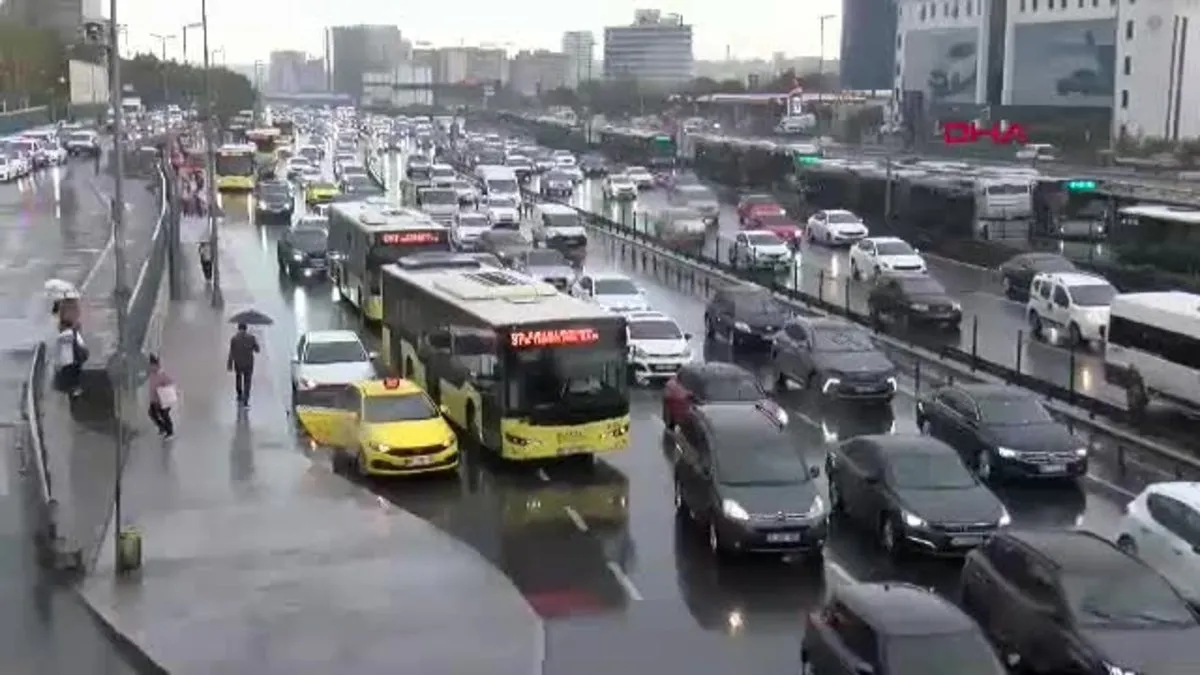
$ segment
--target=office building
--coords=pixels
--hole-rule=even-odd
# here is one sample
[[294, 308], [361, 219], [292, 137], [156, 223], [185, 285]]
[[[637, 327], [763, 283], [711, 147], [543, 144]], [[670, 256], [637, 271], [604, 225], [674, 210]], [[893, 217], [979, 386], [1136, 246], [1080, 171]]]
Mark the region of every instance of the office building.
[[570, 79], [570, 58], [565, 54], [544, 50], [519, 52], [512, 60], [510, 71], [510, 86], [523, 96], [537, 96], [544, 92], [568, 86]]
[[892, 87], [895, 75], [897, 32], [897, 5], [904, 0], [842, 0], [842, 25], [839, 60], [841, 88], [851, 90], [886, 90]]
[[509, 79], [509, 66], [507, 53], [504, 49], [484, 47], [468, 49], [467, 74], [465, 81], [470, 82], [494, 82], [507, 83]]
[[577, 88], [581, 83], [589, 81], [599, 74], [593, 72], [595, 37], [590, 31], [569, 31], [564, 33], [562, 40], [562, 53], [567, 57], [567, 86], [571, 88]]
[[308, 61], [307, 55], [301, 51], [282, 50], [271, 52], [268, 62], [267, 82], [266, 87], [268, 91], [275, 93], [297, 93], [301, 91], [301, 80]]
[[433, 69], [426, 66], [409, 63], [402, 63], [389, 72], [371, 73], [364, 74], [361, 100], [365, 105], [384, 106], [395, 108], [404, 108], [412, 106], [431, 106], [436, 102], [432, 90], [420, 88], [399, 88], [395, 85], [428, 85], [433, 83]]
[[400, 31], [396, 26], [374, 25], [328, 27], [326, 34], [326, 55], [330, 84], [330, 91], [357, 97], [362, 93], [363, 76], [368, 73], [390, 72], [405, 59], [405, 50]]
[[[898, 96], [912, 99], [917, 92], [923, 108], [931, 110], [955, 104], [978, 104], [987, 101], [989, 46], [991, 42], [989, 0], [954, 0], [939, 2], [924, 0], [898, 0], [897, 5], [898, 25], [893, 39], [887, 43], [894, 54], [894, 74], [891, 80], [874, 89], [893, 89]], [[845, 87], [859, 89], [847, 83], [849, 62], [842, 60], [841, 75]]]
[[103, 5], [101, 0], [5, 0], [2, 7], [4, 18], [30, 28], [53, 30], [63, 41], [75, 41], [78, 37], [81, 26], [85, 19], [94, 20], [103, 19]]
[[693, 77], [694, 62], [692, 26], [685, 24], [681, 16], [672, 14], [662, 15], [658, 10], [638, 10], [632, 24], [625, 26], [606, 27], [604, 34], [604, 77], [609, 78], [632, 78], [641, 85], [657, 88], [671, 88], [687, 82]]

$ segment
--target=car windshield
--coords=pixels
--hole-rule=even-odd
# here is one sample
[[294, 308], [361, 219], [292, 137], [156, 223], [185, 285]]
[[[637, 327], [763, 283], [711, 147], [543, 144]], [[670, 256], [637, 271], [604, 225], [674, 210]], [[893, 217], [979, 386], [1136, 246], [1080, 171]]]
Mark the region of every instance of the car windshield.
[[453, 183], [453, 187], [457, 190], [470, 190], [474, 188], [468, 181], [464, 180], [457, 180]]
[[369, 423], [387, 423], [428, 420], [438, 417], [439, 413], [427, 396], [423, 393], [418, 392], [408, 394], [373, 396], [366, 397], [363, 402], [363, 421]]
[[493, 229], [488, 232], [488, 241], [497, 246], [504, 247], [509, 247], [524, 246], [528, 243], [520, 232], [509, 230], [497, 230]]
[[631, 177], [623, 174], [621, 175], [612, 176], [610, 179], [613, 184], [627, 185], [631, 183], [632, 181]]
[[726, 486], [791, 485], [810, 481], [805, 463], [790, 443], [786, 432], [739, 429], [736, 441], [728, 451], [717, 453], [715, 465], [718, 483]]
[[1062, 580], [1068, 606], [1080, 624], [1087, 626], [1196, 625], [1196, 620], [1174, 589], [1158, 574], [1131, 563], [1093, 574], [1066, 574]]
[[323, 365], [367, 361], [367, 355], [360, 342], [347, 340], [319, 342], [310, 342], [305, 352], [304, 364]]
[[911, 255], [915, 254], [915, 250], [907, 242], [899, 241], [887, 241], [885, 242], [877, 242], [876, 247], [877, 255], [891, 256], [904, 255]]
[[1077, 270], [1076, 266], [1069, 260], [1060, 256], [1054, 255], [1042, 255], [1030, 258], [1030, 266], [1038, 272], [1069, 272]]
[[853, 327], [818, 327], [813, 332], [814, 349], [819, 351], [840, 352], [873, 352], [877, 349], [870, 334], [860, 329]]
[[627, 167], [625, 174], [642, 175], [649, 173], [647, 169], [643, 167], [633, 167]]
[[286, 184], [280, 183], [267, 183], [259, 185], [259, 191], [261, 196], [276, 197], [285, 197], [289, 196], [290, 189]]
[[861, 219], [852, 213], [846, 212], [827, 212], [828, 222], [830, 223], [843, 224], [856, 224], [861, 223]]
[[1069, 287], [1070, 296], [1076, 305], [1087, 307], [1109, 307], [1117, 292], [1113, 286], [1106, 284], [1089, 284]]
[[461, 227], [470, 228], [485, 228], [489, 226], [489, 222], [486, 216], [482, 215], [459, 215], [458, 225]]
[[979, 675], [1000, 675], [1005, 672], [987, 640], [974, 629], [952, 633], [918, 634], [901, 635], [889, 638], [885, 643], [885, 656], [888, 672], [905, 673], [920, 673], [924, 675], [960, 675], [968, 672]]
[[958, 458], [948, 450], [945, 452], [901, 452], [885, 454], [889, 482], [896, 488], [925, 489], [957, 489], [973, 487], [976, 483]]
[[424, 205], [457, 205], [457, 194], [452, 190], [447, 190], [439, 189], [437, 190], [422, 190], [419, 194], [420, 202]]
[[495, 208], [516, 208], [516, 203], [515, 199], [508, 197], [491, 197], [488, 201], [488, 206]]
[[756, 233], [746, 235], [748, 243], [753, 246], [779, 246], [783, 243], [777, 236], [772, 233]]
[[342, 174], [347, 176], [352, 175], [367, 175], [366, 169], [360, 165], [346, 165], [342, 167]]
[[551, 172], [547, 174], [546, 180], [550, 182], [568, 182], [572, 180], [571, 175], [561, 172]]
[[552, 249], [534, 249], [529, 252], [526, 257], [526, 261], [528, 265], [545, 267], [550, 266], [565, 266], [568, 264], [564, 256], [560, 251]]
[[675, 340], [682, 339], [683, 335], [678, 326], [672, 321], [663, 319], [661, 320], [646, 320], [632, 321], [628, 322], [629, 338], [633, 340]]
[[594, 295], [638, 295], [639, 292], [636, 286], [630, 281], [626, 279], [597, 279], [594, 283]]
[[577, 214], [572, 213], [568, 214], [546, 214], [544, 217], [547, 226], [552, 228], [573, 227], [578, 227], [581, 223], [580, 217]]
[[709, 188], [699, 185], [685, 185], [678, 188], [678, 193], [689, 201], [717, 201], [716, 195]]
[[88, 132], [77, 132], [70, 134], [69, 139], [73, 141], [91, 141], [94, 137], [92, 133]]
[[308, 251], [323, 250], [327, 248], [327, 232], [322, 228], [306, 228], [295, 228], [287, 235], [291, 243], [298, 248]]
[[723, 375], [707, 377], [702, 386], [702, 392], [697, 392], [706, 402], [746, 402], [759, 401], [766, 398], [766, 394], [759, 381], [750, 374], [746, 373], [733, 376]]
[[449, 167], [435, 167], [432, 171], [433, 176], [441, 178], [451, 178], [455, 176], [455, 171]]
[[910, 295], [945, 295], [945, 289], [937, 280], [930, 277], [921, 276], [921, 277], [904, 278], [900, 282], [901, 286], [906, 293]]
[[1039, 400], [1033, 396], [1019, 395], [1012, 396], [997, 396], [981, 397], [977, 399], [982, 423], [994, 426], [1020, 426], [1025, 425], [1051, 423], [1053, 419]]
[[775, 200], [771, 197], [763, 195], [757, 195], [755, 196], [747, 196], [742, 199], [742, 203], [747, 206], [756, 207], [763, 207], [765, 206], [774, 207], [778, 206]]
[[777, 227], [788, 226], [795, 227], [795, 223], [784, 214], [771, 214], [756, 217], [757, 222], [760, 226], [767, 227]]

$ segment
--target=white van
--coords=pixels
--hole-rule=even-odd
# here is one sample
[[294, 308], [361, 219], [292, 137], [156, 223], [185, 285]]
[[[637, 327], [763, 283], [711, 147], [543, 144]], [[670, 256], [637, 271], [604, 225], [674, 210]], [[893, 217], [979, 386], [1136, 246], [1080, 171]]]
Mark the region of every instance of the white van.
[[1118, 292], [1105, 278], [1094, 275], [1074, 272], [1066, 273], [1038, 273], [1032, 281], [1026, 311], [1028, 321], [1035, 339], [1045, 339], [1048, 328], [1064, 334], [1069, 345], [1089, 345], [1100, 346], [1104, 341], [1109, 319], [1109, 307]]
[[519, 204], [521, 200], [520, 182], [516, 173], [512, 168], [500, 166], [482, 165], [476, 168], [475, 175], [479, 181], [481, 189], [486, 197], [504, 197], [513, 199]]
[[1135, 416], [1140, 416], [1154, 397], [1166, 400], [1193, 411], [1200, 411], [1200, 389], [1196, 384], [1200, 379], [1200, 295], [1177, 291], [1119, 294], [1111, 303], [1105, 357], [1105, 378], [1107, 382], [1125, 390], [1127, 407]]

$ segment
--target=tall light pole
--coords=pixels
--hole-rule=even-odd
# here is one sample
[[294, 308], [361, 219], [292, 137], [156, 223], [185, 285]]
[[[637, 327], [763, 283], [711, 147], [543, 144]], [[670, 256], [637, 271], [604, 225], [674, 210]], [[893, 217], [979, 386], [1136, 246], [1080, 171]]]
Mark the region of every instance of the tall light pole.
[[169, 102], [170, 96], [167, 69], [167, 44], [175, 39], [176, 35], [164, 34], [159, 34], [151, 33], [150, 38], [158, 41], [160, 45], [162, 78], [163, 101], [165, 106]]
[[823, 80], [825, 60], [825, 28], [827, 21], [837, 18], [837, 15], [831, 14], [827, 14], [819, 16], [819, 34], [820, 46], [818, 68], [818, 80], [821, 86], [818, 92], [818, 103], [823, 99]]
[[110, 14], [108, 22], [108, 50], [111, 104], [113, 113], [113, 147], [110, 161], [114, 183], [111, 204], [111, 211], [114, 270], [114, 289], [113, 293], [117, 322], [117, 371], [115, 379], [114, 414], [116, 421], [114, 499], [114, 531], [115, 569], [122, 570], [122, 475], [127, 443], [127, 432], [123, 417], [124, 402], [130, 388], [128, 330], [128, 304], [131, 293], [128, 284], [125, 223], [124, 174], [124, 154], [125, 150], [124, 115], [122, 108], [122, 92], [120, 36], [122, 29], [118, 21], [118, 0], [109, 0]]
[[211, 296], [212, 306], [220, 308], [223, 304], [223, 297], [221, 288], [218, 220], [217, 215], [216, 160], [214, 134], [214, 114], [212, 98], [212, 55], [209, 50], [207, 6], [207, 0], [201, 0], [201, 26], [204, 60], [204, 86], [205, 112], [206, 178], [209, 230], [209, 244], [212, 261], [212, 292]]
[[254, 87], [256, 91], [254, 110], [256, 126], [261, 126], [263, 123], [261, 119], [263, 116], [263, 112], [261, 103], [262, 97], [260, 93], [264, 91], [263, 82], [263, 75], [264, 63], [261, 59], [254, 62]]
[[202, 28], [202, 23], [197, 22], [181, 25], [182, 46], [182, 58], [184, 65], [188, 64], [188, 51], [187, 47], [188, 31]]

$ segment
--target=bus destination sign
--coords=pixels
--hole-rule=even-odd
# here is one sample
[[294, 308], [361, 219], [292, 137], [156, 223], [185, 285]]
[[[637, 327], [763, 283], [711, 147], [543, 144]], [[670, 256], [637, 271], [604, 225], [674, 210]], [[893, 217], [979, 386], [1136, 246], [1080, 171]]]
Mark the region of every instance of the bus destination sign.
[[414, 231], [412, 232], [385, 232], [379, 234], [379, 240], [382, 245], [398, 245], [429, 244], [442, 243], [444, 240], [444, 233], [440, 231]]
[[510, 347], [521, 349], [526, 348], [591, 345], [600, 341], [600, 333], [594, 328], [563, 328], [561, 329], [522, 330], [514, 330], [510, 335]]

